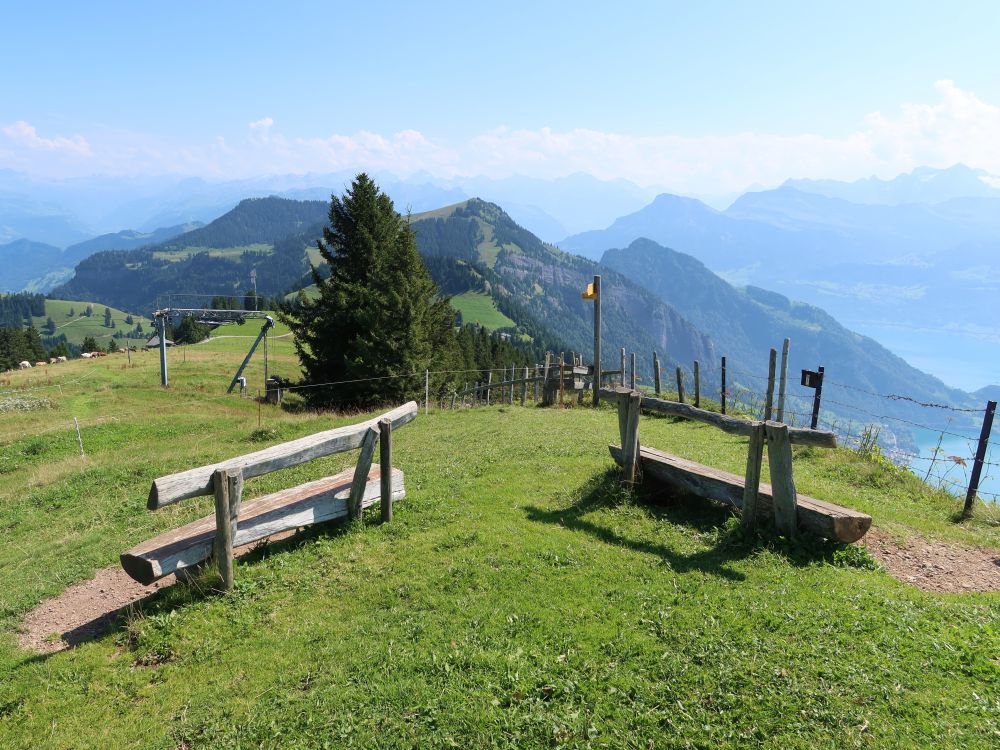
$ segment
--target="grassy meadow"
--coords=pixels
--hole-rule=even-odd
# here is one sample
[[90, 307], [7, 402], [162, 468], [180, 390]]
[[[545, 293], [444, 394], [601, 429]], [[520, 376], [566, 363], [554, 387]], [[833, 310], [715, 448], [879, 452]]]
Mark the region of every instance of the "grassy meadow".
[[451, 305], [462, 314], [463, 324], [477, 323], [489, 330], [507, 327], [516, 327], [516, 323], [497, 309], [495, 302], [487, 293], [469, 291], [450, 298]]
[[[151, 479], [354, 421], [359, 417], [285, 410], [223, 394], [255, 331], [251, 322], [218, 330], [215, 335], [239, 335], [170, 351], [171, 388], [159, 389], [157, 352], [75, 362], [47, 372], [14, 372], [0, 395], [38, 398], [37, 409], [4, 413], [0, 450], [0, 741], [2, 748], [259, 748], [390, 747], [995, 748], [1000, 740], [1000, 595], [923, 593], [886, 575], [860, 548], [742, 536], [730, 512], [706, 502], [621, 489], [606, 447], [617, 435], [617, 419], [611, 410], [497, 407], [422, 415], [394, 435], [394, 463], [406, 473], [407, 498], [397, 505], [394, 522], [318, 527], [237, 560], [234, 594], [213, 596], [209, 571], [195, 587], [175, 586], [154, 596], [109, 634], [70, 650], [42, 656], [18, 648], [20, 616], [151, 536], [212, 511], [208, 497], [149, 513], [144, 502]], [[907, 474], [841, 450], [795, 449], [799, 491], [872, 513], [879, 529], [903, 538], [915, 534], [966, 544], [1000, 545], [1000, 528], [987, 518], [962, 525], [951, 520], [958, 504]], [[643, 416], [642, 442], [691, 458], [742, 473], [747, 442], [699, 424]], [[248, 481], [248, 498], [350, 466], [355, 454], [342, 454]], [[290, 338], [277, 331], [269, 346], [270, 370], [291, 378], [298, 369]], [[257, 356], [246, 374], [253, 392], [264, 376]], [[87, 458], [80, 458], [72, 417], [79, 418]]]
[[[56, 325], [55, 335], [65, 334], [69, 343], [80, 345], [86, 336], [93, 336], [104, 348], [116, 332], [120, 330], [126, 332], [132, 330], [137, 322], [142, 322], [146, 331], [152, 336], [153, 330], [148, 319], [138, 314], [133, 314], [134, 324], [125, 323], [128, 313], [114, 308], [109, 308], [116, 328], [109, 328], [104, 325], [104, 316], [105, 304], [46, 299], [45, 304], [45, 316], [32, 317], [32, 325], [40, 332], [50, 316]], [[89, 303], [93, 309], [93, 314], [89, 317], [82, 315]]]

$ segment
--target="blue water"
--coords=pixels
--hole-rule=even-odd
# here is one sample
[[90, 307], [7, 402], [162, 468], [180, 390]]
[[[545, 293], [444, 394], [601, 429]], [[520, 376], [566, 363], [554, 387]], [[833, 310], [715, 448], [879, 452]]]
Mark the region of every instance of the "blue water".
[[[979, 435], [962, 438], [944, 435], [936, 460], [932, 465], [930, 461], [941, 437], [941, 433], [928, 430], [915, 430], [915, 437], [921, 458], [912, 460], [911, 470], [922, 478], [931, 470], [928, 484], [941, 485], [951, 493], [964, 497], [973, 466], [973, 462]], [[993, 466], [985, 465], [980, 479], [979, 494], [986, 501], [1000, 497], [1000, 465]], [[986, 463], [1000, 464], [1000, 430], [995, 427], [986, 456]], [[951, 458], [953, 456], [962, 459], [965, 465]]]

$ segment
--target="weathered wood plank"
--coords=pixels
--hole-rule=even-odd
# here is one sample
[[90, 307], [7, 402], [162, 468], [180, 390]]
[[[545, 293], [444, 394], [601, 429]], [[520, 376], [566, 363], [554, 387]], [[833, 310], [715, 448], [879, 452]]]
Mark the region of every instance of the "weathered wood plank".
[[753, 422], [748, 449], [748, 455], [744, 483], [744, 489], [742, 503], [743, 516], [742, 521], [743, 527], [750, 531], [756, 528], [758, 512], [757, 504], [763, 456], [763, 450], [766, 440], [765, 424], [759, 422]]
[[642, 396], [640, 392], [634, 390], [628, 395], [628, 399], [621, 399], [619, 403], [627, 403], [627, 411], [625, 428], [622, 442], [623, 454], [624, 482], [629, 485], [636, 484], [639, 474], [639, 434], [638, 430]]
[[[354, 469], [348, 469], [338, 474], [244, 502], [232, 546], [239, 547], [282, 532], [348, 516], [348, 499]], [[172, 530], [136, 546], [120, 556], [122, 567], [133, 579], [147, 585], [169, 574], [199, 564], [211, 556], [216, 530], [214, 514], [180, 528]], [[379, 502], [381, 494], [381, 473], [379, 467], [373, 467], [369, 473], [362, 504], [366, 508]], [[392, 469], [391, 487], [393, 502], [405, 497], [404, 476], [399, 469]]]
[[[664, 414], [681, 417], [710, 424], [728, 433], [748, 437], [752, 431], [753, 422], [701, 409], [697, 409], [690, 405], [649, 397], [643, 397], [642, 408]], [[824, 431], [789, 427], [789, 438], [792, 444], [832, 448], [837, 447], [835, 433]], [[620, 395], [616, 390], [604, 389], [601, 397], [616, 401]]]
[[[742, 508], [744, 487], [743, 477], [646, 447], [640, 447], [640, 453], [642, 470], [647, 480], [651, 478], [686, 492], [725, 503], [737, 508]], [[797, 528], [821, 537], [845, 543], [857, 541], [869, 530], [872, 518], [867, 514], [800, 494], [797, 498]], [[759, 517], [773, 518], [772, 487], [761, 482], [757, 499]], [[615, 445], [609, 445], [609, 451], [617, 463], [622, 464], [621, 448]]]
[[379, 433], [375, 427], [369, 427], [363, 438], [359, 458], [356, 465], [349, 496], [349, 514], [352, 519], [360, 519], [362, 510], [361, 501], [369, 472], [373, 461], [375, 447]]
[[382, 415], [358, 424], [336, 428], [214, 464], [200, 467], [156, 479], [151, 486], [147, 506], [151, 511], [188, 498], [212, 494], [212, 475], [218, 469], [239, 468], [246, 480], [324, 456], [359, 448], [368, 428], [374, 426], [382, 418], [390, 418], [395, 430], [416, 418], [418, 409], [416, 402], [412, 401]]
[[777, 530], [789, 537], [794, 537], [796, 529], [796, 504], [797, 494], [793, 476], [791, 447], [788, 436], [788, 426], [775, 422], [767, 422], [765, 425], [773, 500], [773, 511]]
[[213, 475], [216, 530], [213, 551], [220, 574], [222, 591], [231, 592], [234, 584], [233, 571], [233, 541], [241, 505], [241, 497], [243, 486], [243, 477], [239, 469], [230, 468], [217, 470]]

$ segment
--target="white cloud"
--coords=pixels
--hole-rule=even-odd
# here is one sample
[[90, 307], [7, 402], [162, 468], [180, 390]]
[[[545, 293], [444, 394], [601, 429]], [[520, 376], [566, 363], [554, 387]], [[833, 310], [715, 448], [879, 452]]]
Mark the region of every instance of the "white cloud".
[[702, 136], [685, 136], [668, 133], [641, 136], [581, 128], [569, 130], [500, 128], [456, 140], [438, 139], [414, 129], [388, 134], [366, 131], [351, 134], [333, 133], [323, 137], [303, 137], [279, 131], [270, 116], [248, 123], [247, 131], [193, 144], [137, 133], [106, 132], [81, 136], [43, 138], [29, 123], [19, 120], [1, 131], [20, 148], [13, 157], [0, 158], [0, 165], [60, 175], [84, 169], [65, 156], [92, 156], [86, 172], [195, 174], [226, 179], [271, 174], [339, 171], [348, 169], [387, 170], [403, 177], [422, 170], [440, 177], [482, 175], [501, 177], [516, 174], [553, 178], [583, 171], [603, 179], [625, 178], [640, 184], [696, 194], [734, 193], [755, 185], [775, 185], [790, 177], [854, 179], [874, 174], [888, 178], [918, 166], [947, 167], [959, 161], [1000, 175], [1000, 108], [947, 80], [935, 83], [936, 100], [931, 103], [904, 103], [891, 113], [873, 112], [862, 120], [854, 132], [840, 138], [814, 133], [790, 135], [750, 132]]
[[1, 130], [6, 136], [17, 144], [29, 149], [54, 152], [67, 152], [85, 156], [91, 156], [91, 147], [87, 140], [81, 135], [76, 135], [71, 137], [57, 136], [53, 138], [45, 138], [40, 136], [35, 128], [27, 122], [20, 120], [6, 127]]

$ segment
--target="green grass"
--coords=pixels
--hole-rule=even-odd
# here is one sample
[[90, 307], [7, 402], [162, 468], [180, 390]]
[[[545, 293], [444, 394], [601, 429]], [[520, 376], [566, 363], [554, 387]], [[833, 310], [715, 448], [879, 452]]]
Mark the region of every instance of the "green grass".
[[[237, 561], [235, 594], [224, 598], [177, 586], [161, 593], [112, 633], [70, 651], [42, 657], [18, 649], [15, 634], [22, 613], [88, 575], [142, 539], [211, 511], [208, 501], [186, 501], [154, 514], [144, 510], [149, 481], [158, 476], [257, 449], [258, 407], [253, 401], [219, 397], [242, 356], [238, 340], [221, 339], [171, 353], [171, 389], [159, 389], [155, 353], [139, 354], [128, 369], [122, 357], [68, 363], [59, 389], [34, 392], [52, 400], [52, 408], [5, 415], [0, 460], [0, 748], [417, 747], [994, 748], [997, 742], [1000, 596], [925, 594], [886, 575], [856, 548], [742, 538], [729, 512], [710, 503], [622, 491], [605, 447], [618, 433], [611, 410], [506, 408], [424, 414], [394, 436], [395, 463], [406, 472], [407, 492], [390, 525], [324, 526]], [[984, 520], [958, 525], [950, 519], [958, 504], [906, 475], [844, 451], [796, 450], [796, 478], [801, 491], [873, 513], [877, 525], [903, 537], [915, 533], [971, 544], [1000, 544], [1000, 528]], [[702, 425], [643, 417], [642, 442], [730, 470], [742, 471], [747, 442]], [[260, 422], [275, 443], [352, 421], [350, 417], [286, 412], [265, 405]], [[354, 459], [350, 453], [248, 481], [248, 497], [333, 472]], [[295, 370], [291, 341], [272, 341], [272, 369]], [[80, 460], [71, 417], [80, 417], [88, 459]], [[46, 384], [28, 370], [4, 388]], [[250, 382], [263, 374], [255, 361]]]
[[[45, 300], [45, 316], [33, 317], [32, 324], [45, 336], [49, 335], [42, 330], [48, 317], [52, 318], [56, 325], [55, 335], [64, 334], [70, 343], [80, 345], [85, 337], [92, 336], [105, 346], [117, 331], [127, 332], [133, 329], [136, 323], [142, 321], [146, 330], [152, 335], [152, 330], [148, 320], [139, 315], [133, 315], [134, 322], [130, 325], [124, 321], [129, 313], [111, 307], [112, 318], [117, 325], [115, 329], [104, 327], [104, 304], [61, 300]], [[81, 315], [86, 309], [89, 303], [94, 308], [91, 318]], [[74, 311], [74, 316], [69, 315], [70, 310]]]
[[507, 327], [516, 327], [516, 323], [497, 309], [494, 300], [486, 293], [469, 291], [451, 298], [451, 303], [454, 308], [461, 312], [464, 324], [478, 323], [489, 330]]

